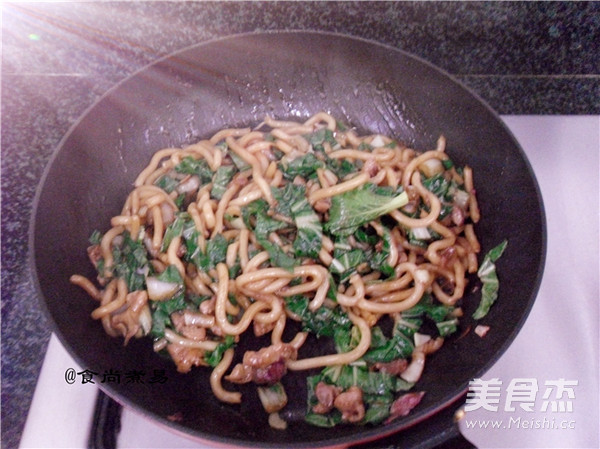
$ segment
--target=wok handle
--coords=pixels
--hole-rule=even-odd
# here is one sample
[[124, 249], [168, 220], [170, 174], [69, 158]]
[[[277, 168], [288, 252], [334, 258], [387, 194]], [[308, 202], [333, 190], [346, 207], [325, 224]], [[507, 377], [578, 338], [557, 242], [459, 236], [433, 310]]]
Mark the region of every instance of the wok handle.
[[121, 428], [121, 416], [122, 406], [107, 395], [100, 389], [97, 396], [92, 424], [88, 441], [88, 449], [117, 449], [117, 436]]

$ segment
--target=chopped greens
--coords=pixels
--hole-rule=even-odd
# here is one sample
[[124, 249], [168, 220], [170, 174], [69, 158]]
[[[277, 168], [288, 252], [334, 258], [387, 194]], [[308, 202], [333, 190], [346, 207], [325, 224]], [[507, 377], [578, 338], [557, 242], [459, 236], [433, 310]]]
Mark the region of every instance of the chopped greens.
[[245, 225], [254, 231], [257, 241], [269, 254], [270, 259], [273, 266], [278, 266], [283, 268], [290, 269], [297, 264], [293, 257], [287, 253], [278, 245], [269, 241], [268, 236], [272, 232], [288, 227], [290, 225], [284, 221], [273, 218], [269, 215], [269, 207], [267, 201], [260, 199], [251, 203], [242, 209], [242, 214]]
[[273, 266], [284, 268], [288, 270], [293, 270], [293, 267], [297, 265], [298, 261], [293, 257], [288, 254], [278, 245], [269, 241], [268, 239], [259, 237], [257, 240], [260, 245], [268, 252], [270, 260]]
[[[306, 199], [306, 188], [302, 185], [296, 185], [292, 183], [288, 183], [284, 187], [271, 189], [274, 197], [277, 202], [276, 211], [283, 216], [292, 219], [292, 206], [296, 204], [300, 203]], [[264, 201], [265, 207], [268, 207]]]
[[364, 251], [358, 248], [354, 249], [349, 245], [344, 244], [337, 242], [334, 246], [333, 260], [329, 268], [331, 273], [340, 275], [340, 280], [343, 282], [356, 272], [356, 268], [365, 261], [367, 257]]
[[[198, 245], [196, 239], [192, 238], [186, 241], [188, 250], [185, 256], [186, 259], [194, 264], [200, 270], [206, 272], [216, 267], [217, 264], [225, 261], [228, 246], [228, 242], [222, 234], [218, 234], [214, 237], [206, 241], [206, 248], [203, 252]], [[195, 231], [192, 236], [197, 235], [197, 231]]]
[[305, 155], [294, 158], [290, 161], [281, 161], [280, 166], [285, 178], [292, 181], [296, 176], [300, 176], [306, 179], [315, 178], [317, 169], [324, 167], [324, 163], [316, 157], [314, 153], [308, 153]]
[[185, 300], [184, 292], [181, 292], [169, 300], [165, 301], [156, 301], [152, 302], [153, 311], [152, 312], [152, 327], [151, 334], [156, 338], [160, 338], [164, 337], [165, 328], [172, 326], [170, 315], [175, 312], [186, 309], [188, 304]]
[[282, 229], [289, 225], [285, 222], [272, 218], [269, 214], [269, 205], [264, 199], [258, 199], [242, 209], [242, 218], [247, 228], [253, 230], [257, 236], [259, 236], [266, 239], [269, 233]]
[[165, 232], [161, 246], [161, 252], [165, 252], [168, 248], [172, 240], [177, 237], [182, 235], [185, 224], [190, 222], [191, 220], [187, 213], [180, 213], [176, 218], [167, 228]]
[[317, 337], [322, 336], [333, 337], [336, 331], [341, 329], [348, 333], [353, 324], [347, 315], [339, 306], [333, 309], [323, 306], [313, 312], [308, 308], [309, 302], [307, 297], [300, 295], [294, 295], [285, 299], [287, 308], [293, 313], [297, 315], [301, 318], [304, 329], [314, 333]]
[[207, 364], [212, 367], [216, 367], [221, 360], [225, 351], [235, 345], [235, 338], [231, 335], [227, 335], [224, 342], [220, 343], [215, 350], [209, 352], [205, 355], [204, 359]]
[[427, 317], [437, 323], [443, 321], [453, 313], [455, 307], [441, 304], [434, 300], [433, 296], [427, 292], [416, 305], [406, 311], [402, 312], [402, 316], [404, 319], [411, 318]]
[[179, 183], [179, 180], [173, 177], [167, 175], [163, 175], [156, 180], [155, 185], [157, 186], [168, 193], [170, 193], [175, 190]]
[[131, 239], [130, 234], [126, 231], [122, 234], [123, 238], [122, 244], [113, 246], [113, 262], [112, 271], [114, 276], [125, 280], [129, 291], [142, 290], [145, 286], [144, 268], [148, 266], [148, 259], [146, 250], [142, 243]]
[[457, 331], [458, 321], [457, 317], [449, 320], [438, 322], [436, 324], [440, 336], [444, 337], [452, 334]]
[[291, 205], [291, 211], [297, 230], [297, 234], [293, 244], [294, 251], [297, 257], [308, 257], [317, 259], [322, 245], [322, 236], [323, 234], [321, 222], [319, 217], [312, 208], [305, 197]]
[[183, 285], [183, 280], [180, 273], [174, 265], [170, 265], [162, 272], [156, 276], [156, 279], [163, 282], [168, 283]]
[[348, 161], [344, 159], [343, 160], [337, 159], [332, 159], [328, 158], [326, 161], [326, 165], [328, 169], [334, 173], [339, 179], [344, 179], [349, 175], [358, 171], [358, 167]]
[[447, 193], [450, 185], [450, 181], [448, 181], [441, 173], [433, 176], [424, 180], [423, 181], [423, 186], [437, 196], [443, 198]]
[[[305, 187], [289, 183], [284, 188], [272, 188], [273, 195], [277, 202], [275, 212], [280, 215], [281, 219], [273, 216], [266, 201], [262, 199], [254, 201], [242, 209], [242, 214], [245, 225], [254, 231], [258, 241], [269, 254], [274, 266], [280, 266], [288, 269], [297, 264], [294, 257], [306, 257], [317, 258], [321, 248], [322, 228], [320, 219], [308, 202], [305, 192]], [[282, 229], [296, 227], [296, 235], [292, 244], [293, 256], [285, 252], [280, 246], [268, 241], [268, 235], [272, 232]]]
[[[340, 148], [340, 145], [337, 141], [332, 131], [324, 128], [320, 129], [309, 135], [303, 137], [309, 142], [314, 153], [307, 153], [314, 155], [308, 157], [308, 161], [311, 161], [312, 168], [316, 171], [317, 168], [320, 168], [315, 160], [324, 161], [326, 167], [340, 179], [344, 178], [350, 174], [356, 172], [362, 161], [357, 161], [356, 165], [345, 159], [333, 159], [328, 157], [326, 151], [326, 145], [330, 146], [331, 149], [336, 150]], [[310, 164], [302, 164], [307, 166]], [[309, 175], [314, 177], [314, 174]]]
[[388, 339], [384, 337], [380, 330], [377, 326], [378, 331], [372, 331], [380, 333], [379, 339], [373, 340], [370, 350], [362, 357], [365, 360], [372, 363], [381, 362], [390, 362], [397, 359], [403, 359], [410, 356], [414, 348], [412, 340], [400, 331]]
[[377, 191], [374, 185], [369, 183], [356, 189], [345, 192], [332, 198], [332, 203], [329, 221], [325, 224], [325, 229], [333, 235], [342, 236], [347, 236], [352, 234], [356, 231], [358, 227], [407, 204], [408, 202], [408, 196], [405, 191], [395, 196], [385, 195]]
[[339, 144], [335, 138], [333, 131], [329, 129], [325, 128], [321, 128], [311, 134], [303, 136], [310, 144], [314, 151], [321, 152], [325, 152], [325, 144], [329, 144], [331, 148], [335, 149], [339, 147]]
[[[459, 191], [459, 195], [462, 195], [468, 197], [468, 193], [464, 191], [464, 186], [458, 185], [456, 181], [446, 178], [443, 173], [439, 173], [423, 180], [423, 186], [426, 188], [439, 198], [441, 205], [439, 220], [441, 220], [451, 213], [455, 202], [455, 196]], [[414, 236], [416, 240], [428, 240], [415, 236]], [[439, 236], [431, 235], [435, 238], [439, 238]]]
[[179, 164], [175, 166], [175, 170], [177, 173], [191, 175], [196, 175], [200, 178], [201, 184], [205, 184], [211, 182], [213, 176], [213, 172], [210, 168], [206, 160], [202, 159], [195, 159], [190, 156], [185, 156]]
[[90, 236], [89, 239], [89, 243], [93, 245], [99, 245], [102, 239], [102, 235], [100, 231], [96, 230], [94, 230]]
[[234, 152], [233, 151], [229, 151], [228, 153], [232, 160], [234, 164], [238, 169], [240, 171], [244, 171], [250, 169], [251, 167], [249, 164]]
[[473, 318], [478, 320], [486, 316], [494, 302], [496, 301], [498, 295], [499, 281], [497, 276], [495, 262], [501, 257], [507, 245], [507, 240], [505, 240], [498, 245], [490, 250], [486, 255], [477, 273], [482, 283], [482, 297], [478, 307], [473, 314]]
[[319, 427], [329, 428], [334, 427], [342, 422], [342, 415], [340, 411], [334, 408], [330, 413], [324, 414], [314, 412], [313, 409], [319, 402], [316, 395], [315, 391], [318, 383], [322, 381], [322, 375], [307, 376], [307, 411], [305, 415], [305, 421], [310, 424]]
[[218, 168], [214, 176], [212, 188], [210, 193], [211, 197], [215, 198], [220, 200], [225, 192], [229, 183], [237, 171], [237, 167], [234, 165], [229, 165], [225, 166], [222, 166]]
[[[366, 252], [365, 255], [371, 269], [375, 271], [379, 271], [386, 277], [391, 277], [394, 273], [394, 268], [388, 264], [388, 259], [390, 252], [390, 247], [392, 244], [390, 230], [386, 227], [382, 225], [383, 235], [379, 241], [379, 236], [373, 236], [376, 240], [374, 244], [372, 244]], [[378, 242], [382, 242], [380, 246]]]

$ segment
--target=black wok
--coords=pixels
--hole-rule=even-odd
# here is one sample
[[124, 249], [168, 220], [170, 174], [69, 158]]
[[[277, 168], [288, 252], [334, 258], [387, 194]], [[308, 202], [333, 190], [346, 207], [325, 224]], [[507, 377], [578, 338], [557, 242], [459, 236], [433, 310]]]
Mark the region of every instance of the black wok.
[[[542, 275], [545, 250], [545, 225], [542, 202], [534, 175], [520, 147], [498, 116], [462, 85], [429, 64], [394, 48], [334, 34], [287, 32], [236, 36], [188, 48], [144, 69], [112, 89], [83, 116], [64, 139], [46, 171], [36, 198], [31, 235], [32, 267], [42, 303], [61, 341], [80, 366], [98, 374], [96, 383], [119, 402], [179, 432], [218, 444], [261, 447], [318, 447], [363, 442], [404, 430], [393, 438], [402, 444], [420, 445], [428, 438], [436, 442], [451, 423], [447, 406], [464, 397], [470, 379], [483, 375], [506, 349], [522, 325], [534, 301]], [[500, 297], [483, 323], [492, 327], [485, 339], [471, 332], [447, 341], [443, 349], [430, 358], [418, 388], [427, 392], [421, 403], [410, 415], [386, 426], [321, 429], [303, 423], [305, 388], [303, 375], [294, 373], [285, 378], [291, 403], [286, 417], [293, 421], [286, 431], [271, 430], [252, 389], [244, 390], [246, 399], [241, 406], [224, 405], [213, 398], [208, 385], [208, 370], [196, 369], [188, 375], [177, 374], [172, 362], [153, 353], [151, 339], [139, 339], [124, 347], [121, 339], [110, 338], [89, 315], [96, 305], [84, 292], [68, 283], [72, 273], [95, 276], [85, 254], [89, 235], [95, 229], [106, 230], [111, 216], [118, 213], [134, 179], [158, 148], [180, 146], [207, 137], [223, 127], [259, 124], [266, 114], [279, 118], [302, 119], [323, 109], [360, 130], [391, 135], [419, 149], [433, 148], [440, 133], [446, 136], [452, 159], [459, 165], [472, 165], [483, 218], [477, 227], [484, 253], [505, 238], [510, 242], [498, 266], [501, 279]], [[469, 318], [478, 301], [478, 293], [469, 293], [464, 302], [465, 316]], [[110, 370], [121, 373], [120, 382], [100, 384], [101, 375]], [[127, 382], [124, 374], [133, 371], [143, 372], [144, 383]], [[150, 383], [152, 376], [162, 370], [165, 383]], [[474, 324], [466, 318], [460, 331]]]

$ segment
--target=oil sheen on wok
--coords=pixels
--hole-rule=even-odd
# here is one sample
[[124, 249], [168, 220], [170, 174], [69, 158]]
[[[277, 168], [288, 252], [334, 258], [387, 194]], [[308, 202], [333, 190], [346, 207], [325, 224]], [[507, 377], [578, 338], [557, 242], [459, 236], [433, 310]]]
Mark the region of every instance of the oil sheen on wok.
[[[411, 411], [426, 393], [415, 387], [425, 367], [427, 357], [441, 348], [446, 337], [457, 332], [468, 275], [478, 273], [483, 296], [473, 318], [483, 318], [497, 296], [498, 282], [494, 263], [506, 246], [504, 241], [479, 262], [481, 248], [474, 228], [480, 217], [471, 168], [455, 166], [441, 136], [435, 149], [416, 151], [385, 135], [361, 135], [326, 113], [319, 113], [302, 122], [279, 121], [268, 117], [254, 129], [225, 129], [206, 140], [181, 148], [168, 148], [158, 151], [138, 177], [120, 212], [91, 236], [88, 254], [99, 275], [93, 281], [75, 273], [70, 279], [99, 303], [91, 317], [100, 322], [108, 334], [125, 340], [146, 336], [153, 338], [155, 351], [168, 354], [182, 374], [194, 369], [211, 369], [210, 390], [221, 401], [235, 404], [244, 400], [235, 384], [254, 383], [271, 427], [284, 428], [288, 425], [278, 414], [288, 403], [281, 379], [290, 371], [312, 371], [307, 377], [306, 422], [319, 426], [388, 422]], [[307, 338], [332, 339], [336, 352], [307, 358], [298, 354]], [[270, 345], [237, 355], [238, 342], [250, 336], [269, 336]], [[300, 324], [293, 337], [284, 339], [284, 329], [294, 321]]]

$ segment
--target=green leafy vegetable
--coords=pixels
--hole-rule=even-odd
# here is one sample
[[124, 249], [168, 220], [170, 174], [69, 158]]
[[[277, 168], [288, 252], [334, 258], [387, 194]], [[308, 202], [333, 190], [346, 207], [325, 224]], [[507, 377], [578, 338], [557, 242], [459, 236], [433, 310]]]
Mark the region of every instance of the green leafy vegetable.
[[225, 192], [228, 185], [237, 171], [237, 167], [234, 165], [225, 165], [219, 167], [216, 172], [213, 180], [213, 184], [210, 193], [211, 197], [215, 198], [220, 200]]
[[294, 203], [291, 208], [291, 212], [297, 229], [297, 234], [293, 244], [293, 249], [297, 257], [309, 257], [317, 259], [322, 245], [322, 225], [319, 217], [309, 204], [307, 199], [303, 195], [302, 199]]
[[266, 238], [272, 232], [289, 226], [286, 222], [275, 219], [268, 215], [269, 205], [264, 199], [259, 199], [252, 202], [245, 207], [242, 208], [242, 218], [247, 228], [253, 230], [258, 237]]
[[478, 320], [486, 316], [494, 302], [496, 301], [498, 295], [499, 281], [497, 276], [495, 263], [502, 255], [507, 245], [507, 240], [505, 240], [498, 245], [490, 250], [486, 255], [477, 273], [482, 283], [482, 297], [477, 309], [473, 314], [473, 318]]
[[352, 163], [345, 159], [333, 159], [327, 158], [326, 163], [326, 167], [336, 175], [339, 179], [343, 179], [350, 174], [358, 171], [358, 166]]
[[228, 151], [228, 153], [232, 160], [234, 164], [238, 169], [240, 172], [247, 170], [251, 168], [251, 166], [244, 160], [234, 152], [232, 151]]
[[268, 253], [271, 263], [274, 266], [280, 267], [288, 270], [292, 270], [294, 266], [298, 265], [298, 261], [293, 257], [289, 255], [278, 245], [274, 243], [265, 238], [256, 237], [258, 242]]
[[325, 151], [325, 143], [329, 144], [333, 150], [340, 149], [340, 146], [331, 130], [324, 128], [318, 130], [311, 134], [303, 136], [311, 145], [316, 155], [315, 159], [321, 158], [325, 163], [325, 167], [335, 174], [339, 179], [343, 179], [348, 175], [357, 171], [360, 167], [361, 161], [357, 161], [356, 165], [345, 159], [330, 159]]
[[311, 134], [303, 136], [310, 144], [313, 148], [314, 151], [323, 152], [325, 151], [324, 143], [328, 143], [333, 148], [335, 149], [339, 147], [339, 144], [335, 138], [333, 131], [327, 128], [322, 128], [317, 130]]
[[334, 258], [329, 268], [331, 273], [338, 274], [340, 275], [340, 281], [343, 282], [351, 276], [356, 271], [356, 267], [362, 263], [366, 258], [365, 252], [360, 249], [352, 249], [349, 247], [343, 251], [337, 243], [334, 247]]
[[103, 236], [98, 230], [94, 230], [90, 236], [89, 239], [89, 243], [93, 245], [97, 245], [100, 244]]
[[[259, 199], [242, 208], [242, 216], [246, 226], [254, 231], [257, 241], [269, 254], [272, 265], [288, 269], [290, 269], [298, 263], [292, 256], [288, 254], [278, 245], [268, 240], [269, 233], [292, 226], [288, 223], [274, 218], [269, 215], [269, 205], [265, 200]], [[284, 211], [291, 215], [289, 207], [289, 200], [299, 193], [298, 191], [287, 187], [283, 189], [273, 189], [274, 197], [279, 201], [282, 206]]]
[[375, 148], [373, 146], [365, 142], [361, 142], [357, 148], [358, 150], [363, 151], [371, 151]]
[[182, 210], [183, 207], [184, 209], [184, 203], [186, 198], [186, 194], [184, 193], [180, 193], [174, 200], [174, 202], [178, 209], [178, 210]]
[[179, 183], [179, 180], [167, 175], [163, 175], [156, 180], [154, 184], [158, 187], [167, 192], [168, 193], [170, 193], [175, 190]]
[[123, 240], [122, 244], [113, 246], [113, 265], [112, 269], [114, 276], [125, 280], [129, 291], [142, 290], [145, 286], [145, 277], [143, 271], [144, 267], [148, 267], [148, 260], [146, 250], [142, 242], [132, 240], [128, 232], [126, 231], [122, 234]]
[[329, 384], [335, 385], [345, 390], [353, 386], [357, 386], [361, 388], [363, 393], [372, 394], [383, 394], [396, 391], [396, 385], [395, 376], [382, 372], [369, 371], [368, 366], [363, 363], [355, 363], [350, 365], [340, 365], [322, 368], [321, 376], [321, 380]]
[[357, 326], [351, 326], [350, 330], [346, 327], [338, 327], [333, 330], [334, 335], [333, 337], [337, 353], [343, 353], [348, 352], [355, 348], [360, 341], [361, 337], [360, 331]]
[[363, 399], [366, 404], [368, 404], [363, 421], [365, 423], [369, 423], [376, 424], [381, 422], [387, 418], [390, 414], [390, 408], [395, 398], [393, 394], [389, 393], [383, 394], [364, 394]]
[[286, 254], [281, 247], [268, 241], [268, 236], [271, 232], [286, 228], [297, 227], [297, 232], [292, 246], [296, 257], [308, 257], [317, 258], [321, 248], [322, 232], [320, 219], [308, 202], [305, 195], [305, 187], [289, 183], [284, 188], [272, 188], [273, 195], [277, 202], [275, 213], [294, 221], [294, 225], [286, 221], [274, 218], [269, 213], [269, 205], [265, 200], [261, 199], [254, 201], [242, 209], [242, 215], [244, 222], [248, 228], [253, 229], [258, 241], [264, 249], [268, 251], [273, 265], [289, 268], [297, 264], [293, 256]]
[[437, 321], [436, 326], [440, 335], [440, 336], [444, 337], [452, 334], [457, 331], [458, 322], [458, 318], [452, 318], [454, 319], [438, 322]]
[[172, 298], [166, 301], [154, 301], [151, 303], [152, 311], [152, 327], [151, 334], [156, 338], [160, 338], [164, 337], [165, 328], [172, 326], [170, 315], [177, 311], [183, 310], [187, 308], [187, 304], [185, 300], [184, 293], [180, 292]]
[[309, 204], [306, 195], [306, 190], [304, 186], [289, 183], [284, 188], [273, 189], [274, 196], [277, 201], [277, 212], [292, 219], [297, 230], [296, 236], [293, 245], [294, 252], [297, 257], [306, 257], [317, 258], [322, 244], [322, 225], [319, 217]]
[[420, 317], [407, 317], [402, 315], [396, 319], [393, 331], [394, 336], [400, 334], [410, 338], [412, 341], [412, 339], [421, 326], [423, 321]]
[[308, 153], [306, 154], [295, 158], [288, 162], [284, 162], [280, 163], [280, 168], [286, 179], [293, 180], [296, 176], [300, 176], [307, 180], [316, 175], [316, 170], [325, 166], [326, 165], [313, 154], [315, 153]]
[[303, 201], [306, 197], [306, 188], [302, 185], [296, 185], [292, 183], [288, 183], [284, 187], [271, 189], [274, 197], [277, 202], [276, 212], [285, 217], [292, 219], [292, 206]]
[[[390, 252], [390, 248], [392, 244], [391, 234], [389, 230], [386, 226], [382, 226], [383, 232], [381, 249], [377, 246], [377, 242], [372, 245], [366, 253], [366, 258], [371, 269], [375, 271], [379, 271], [387, 277], [394, 275], [394, 268], [387, 263]], [[377, 239], [379, 236], [373, 236]]]
[[175, 265], [169, 265], [166, 269], [157, 276], [156, 277], [157, 280], [167, 283], [183, 285], [183, 280], [180, 273]]
[[334, 337], [336, 329], [342, 329], [348, 332], [352, 326], [352, 322], [346, 313], [340, 307], [330, 308], [323, 306], [313, 312], [308, 307], [309, 301], [307, 297], [300, 295], [296, 295], [285, 298], [286, 305], [291, 312], [296, 314], [302, 319], [303, 327], [318, 336]]
[[446, 320], [451, 315], [455, 308], [454, 307], [441, 304], [434, 300], [433, 296], [427, 292], [416, 305], [402, 313], [402, 317], [405, 321], [410, 318], [417, 318], [426, 316], [437, 323]]
[[174, 221], [169, 225], [165, 231], [160, 251], [165, 252], [169, 246], [172, 240], [177, 237], [182, 235], [184, 227], [190, 222], [193, 223], [188, 213], [181, 213], [176, 216]]
[[447, 159], [442, 159], [442, 164], [446, 170], [450, 170], [454, 165], [453, 161], [449, 158]]
[[177, 173], [193, 175], [198, 175], [201, 184], [205, 184], [211, 182], [213, 176], [213, 172], [210, 168], [207, 161], [204, 159], [195, 159], [190, 156], [186, 156], [181, 160], [179, 164], [174, 167]]
[[354, 234], [355, 240], [360, 244], [363, 249], [366, 244], [367, 249], [362, 250], [365, 258], [371, 270], [381, 272], [384, 276], [389, 277], [394, 274], [394, 268], [387, 263], [389, 256], [392, 243], [390, 230], [385, 226], [381, 224], [383, 231], [383, 236], [381, 237], [375, 233], [373, 229], [365, 226], [358, 228]]
[[216, 267], [217, 264], [225, 261], [227, 252], [228, 242], [224, 236], [219, 234], [206, 242], [206, 248], [204, 253], [197, 244], [197, 232], [195, 229], [190, 239], [186, 240], [187, 251], [184, 257], [187, 261], [194, 263], [197, 267], [199, 269], [206, 272]]
[[338, 236], [347, 236], [353, 234], [358, 227], [407, 204], [409, 199], [405, 191], [394, 197], [375, 192], [373, 184], [368, 183], [361, 187], [332, 197], [332, 203], [329, 221], [325, 224], [325, 229], [332, 234]]
[[403, 333], [399, 332], [388, 339], [383, 335], [380, 328], [377, 326], [372, 329], [373, 334], [376, 334], [376, 337], [372, 339], [371, 347], [363, 357], [364, 360], [371, 363], [382, 362], [390, 362], [397, 359], [403, 359], [410, 356], [414, 348], [412, 341], [408, 336]]
[[[453, 194], [456, 190], [462, 188], [453, 180], [449, 180], [444, 177], [444, 173], [439, 173], [424, 180], [423, 181], [423, 186], [427, 188], [431, 192], [438, 197], [441, 203], [441, 209], [439, 217], [439, 220], [441, 220], [451, 213], [454, 206], [454, 201]], [[436, 239], [441, 237], [438, 235], [432, 235], [432, 237]], [[413, 240], [418, 241], [418, 237]]]
[[214, 367], [218, 365], [222, 358], [226, 350], [234, 346], [235, 344], [235, 338], [231, 335], [226, 335], [225, 341], [221, 343], [217, 346], [215, 350], [205, 353], [204, 360], [209, 366]]
[[439, 173], [422, 181], [424, 187], [425, 187], [434, 194], [439, 197], [443, 198], [447, 193], [451, 182], [447, 180], [443, 175], [443, 173]]

